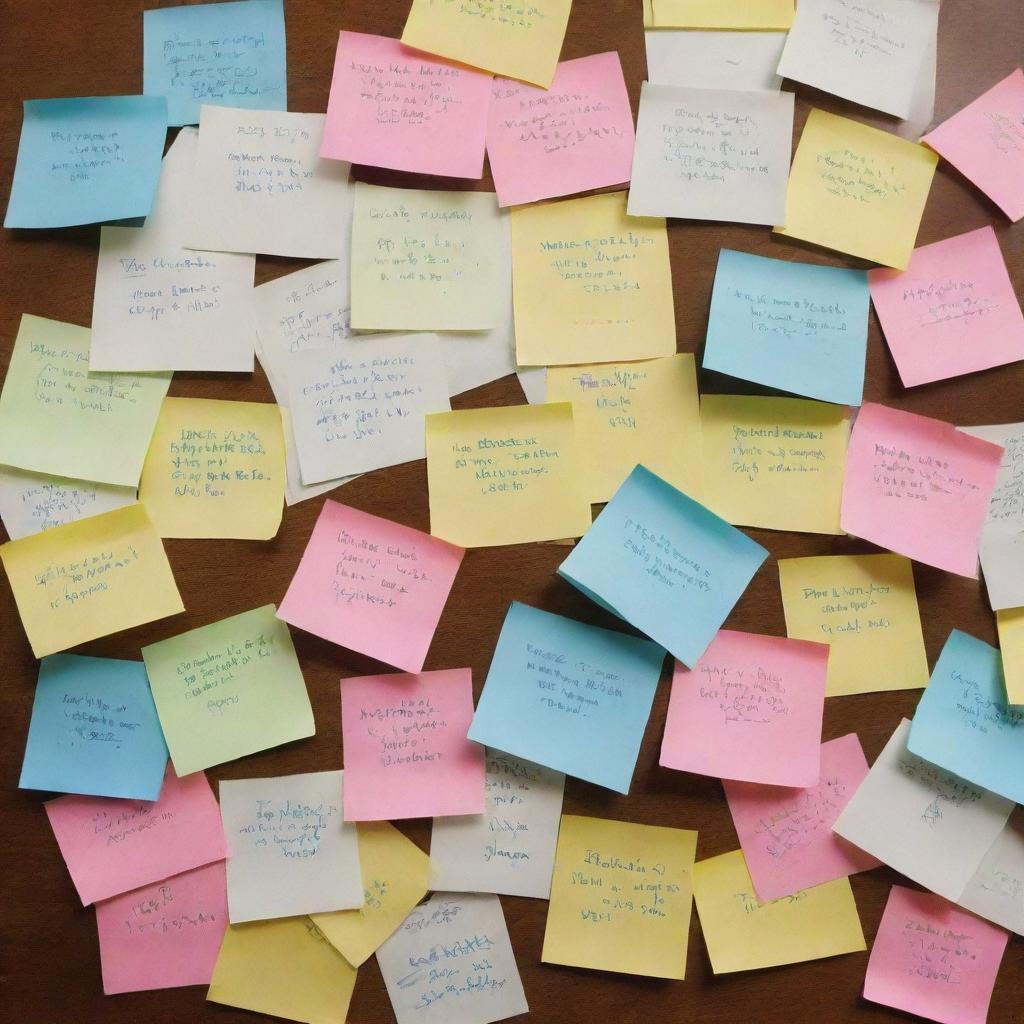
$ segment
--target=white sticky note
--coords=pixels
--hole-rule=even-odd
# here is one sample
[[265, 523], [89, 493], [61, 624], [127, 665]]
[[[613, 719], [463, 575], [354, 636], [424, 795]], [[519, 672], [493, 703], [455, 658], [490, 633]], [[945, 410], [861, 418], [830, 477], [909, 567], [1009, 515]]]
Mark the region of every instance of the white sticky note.
[[647, 78], [651, 83], [707, 89], [725, 89], [751, 91], [779, 91], [783, 80], [776, 72], [786, 39], [786, 32], [728, 31], [703, 31], [675, 29], [654, 29], [645, 31]]
[[1019, 935], [1024, 935], [1024, 809], [1018, 806], [990, 848], [958, 901], [966, 909]]

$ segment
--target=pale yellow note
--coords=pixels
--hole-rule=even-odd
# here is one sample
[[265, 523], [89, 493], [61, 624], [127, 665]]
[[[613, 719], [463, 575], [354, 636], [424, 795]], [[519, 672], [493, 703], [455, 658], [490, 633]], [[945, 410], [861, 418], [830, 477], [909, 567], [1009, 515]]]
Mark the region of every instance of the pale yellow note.
[[265, 540], [274, 537], [281, 522], [285, 484], [285, 450], [280, 408], [274, 404], [168, 397], [164, 402], [142, 472], [139, 494], [160, 536], [174, 538], [232, 538]]
[[692, 903], [696, 831], [563, 814], [558, 839], [542, 958], [544, 962], [654, 977], [684, 979]]
[[662, 28], [741, 30], [789, 30], [794, 18], [794, 0], [650, 0], [654, 26]]
[[466, 548], [580, 537], [591, 526], [591, 509], [586, 494], [582, 465], [577, 459], [571, 403], [555, 403], [456, 411], [426, 416], [427, 469], [432, 534]]
[[518, 79], [548, 88], [554, 76], [571, 7], [571, 0], [419, 0], [414, 0], [400, 40], [408, 46], [507, 77]]
[[643, 0], [643, 26], [648, 29], [655, 27], [653, 7], [653, 0]]
[[788, 637], [830, 644], [826, 696], [925, 687], [929, 676], [911, 560], [894, 554], [803, 557], [779, 560], [779, 576]]
[[28, 639], [36, 658], [185, 610], [161, 542], [142, 504], [137, 503], [64, 525], [0, 546], [0, 553]]
[[908, 142], [895, 135], [846, 118], [815, 109], [810, 112], [794, 157], [788, 183], [786, 224], [775, 228], [775, 232], [895, 268], [906, 269], [910, 259], [939, 156], [919, 143]]
[[694, 868], [694, 897], [713, 973], [718, 974], [796, 963], [864, 950], [866, 946], [849, 879], [845, 877], [763, 904], [758, 903], [742, 851], [737, 850], [697, 863]]
[[313, 921], [334, 947], [356, 968], [364, 963], [399, 926], [426, 894], [430, 883], [431, 866], [429, 857], [389, 822], [365, 822], [357, 824], [360, 866], [364, 885], [365, 904], [359, 909], [311, 915]]
[[1012, 705], [1024, 705], [1024, 608], [1002, 609], [996, 612], [997, 627], [1008, 703]]
[[731, 524], [797, 532], [840, 534], [840, 512], [849, 429], [849, 410], [844, 406], [797, 398], [705, 394], [700, 402], [706, 505]]
[[517, 360], [520, 365], [557, 365], [640, 360], [676, 353], [675, 319], [665, 218], [627, 217], [625, 191], [513, 208], [511, 212], [514, 310]]
[[301, 916], [229, 926], [225, 934], [207, 994], [208, 1000], [264, 1014], [312, 1024], [345, 1024], [357, 972], [333, 947], [308, 917]]

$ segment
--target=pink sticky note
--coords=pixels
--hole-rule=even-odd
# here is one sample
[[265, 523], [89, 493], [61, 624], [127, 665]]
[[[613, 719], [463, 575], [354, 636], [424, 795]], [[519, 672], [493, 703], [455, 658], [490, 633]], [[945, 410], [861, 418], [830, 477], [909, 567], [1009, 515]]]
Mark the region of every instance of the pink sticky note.
[[339, 645], [407, 671], [420, 671], [464, 554], [464, 549], [419, 531], [327, 499], [294, 577], [277, 613], [282, 620]]
[[559, 63], [549, 90], [504, 78], [494, 78], [487, 128], [487, 151], [500, 207], [519, 204], [630, 182], [635, 133], [631, 109], [618, 53], [608, 52]]
[[863, 404], [856, 419], [848, 447], [840, 523], [843, 531], [918, 561], [973, 579], [978, 576], [978, 541], [1002, 457], [1002, 447], [958, 431], [950, 423], [872, 403]]
[[829, 646], [813, 642], [720, 629], [692, 670], [676, 662], [660, 759], [661, 766], [700, 774], [772, 785], [813, 786], [819, 779], [821, 732]]
[[820, 745], [820, 782], [809, 788], [789, 788], [726, 780], [723, 784], [733, 821], [758, 899], [764, 902], [788, 896], [807, 888], [879, 866], [880, 861], [832, 833], [831, 827], [869, 771], [858, 737], [852, 733]]
[[924, 137], [923, 141], [947, 160], [991, 198], [1014, 222], [1024, 217], [1024, 71], [1018, 69]]
[[57, 798], [44, 804], [56, 838], [83, 906], [115, 896], [228, 856], [218, 805], [204, 773], [198, 772], [179, 779], [168, 762], [160, 797], [154, 802], [72, 795]]
[[109, 994], [209, 984], [228, 920], [225, 861], [218, 861], [97, 903], [96, 908], [104, 993]]
[[1009, 936], [1008, 932], [965, 911], [937, 895], [893, 885], [869, 958], [863, 994], [868, 1000], [945, 1024], [985, 1024], [994, 984]]
[[402, 45], [397, 39], [342, 30], [339, 38], [323, 136], [319, 153], [323, 157], [417, 173], [467, 178], [481, 178], [492, 75], [429, 56]]
[[343, 679], [341, 685], [344, 762], [343, 811], [344, 821], [365, 821], [483, 813], [484, 807], [484, 748], [466, 738], [473, 715], [472, 677], [470, 669], [453, 669], [415, 674], [391, 674]]
[[871, 297], [904, 386], [910, 387], [1024, 359], [1024, 315], [1017, 300], [994, 230], [989, 226], [915, 249], [905, 272], [882, 268], [868, 272]]

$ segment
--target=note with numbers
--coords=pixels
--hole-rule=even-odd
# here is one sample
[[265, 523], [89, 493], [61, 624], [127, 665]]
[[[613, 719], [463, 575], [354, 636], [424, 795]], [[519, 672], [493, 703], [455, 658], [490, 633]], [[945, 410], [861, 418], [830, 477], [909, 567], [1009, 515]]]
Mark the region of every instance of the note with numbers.
[[972, 878], [957, 901], [964, 908], [1019, 935], [1024, 935], [1024, 808], [1016, 807], [1003, 830], [992, 844]]
[[776, 70], [786, 38], [785, 31], [698, 31], [683, 29], [661, 28], [645, 31], [645, 42], [648, 80], [652, 83], [696, 88], [752, 91], [757, 90], [778, 91], [783, 83]]

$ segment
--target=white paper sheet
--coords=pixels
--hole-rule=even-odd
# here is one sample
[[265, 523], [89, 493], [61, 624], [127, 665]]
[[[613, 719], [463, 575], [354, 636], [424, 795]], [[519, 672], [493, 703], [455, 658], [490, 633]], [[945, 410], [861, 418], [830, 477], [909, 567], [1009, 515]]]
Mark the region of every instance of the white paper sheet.
[[935, 99], [937, 72], [937, 40], [938, 18], [936, 18], [935, 30], [929, 37], [927, 48], [918, 73], [911, 99], [909, 115], [897, 124], [894, 130], [897, 135], [909, 141], [917, 141], [933, 126], [935, 111]]
[[961, 906], [982, 917], [1020, 935], [1024, 935], [1024, 808], [1017, 806], [1006, 825], [986, 854], [980, 866], [968, 884], [958, 902]]
[[779, 91], [783, 80], [776, 72], [786, 39], [786, 32], [726, 31], [698, 31], [666, 29], [652, 29], [645, 32], [647, 64], [647, 80], [652, 83], [696, 88], [753, 91]]

